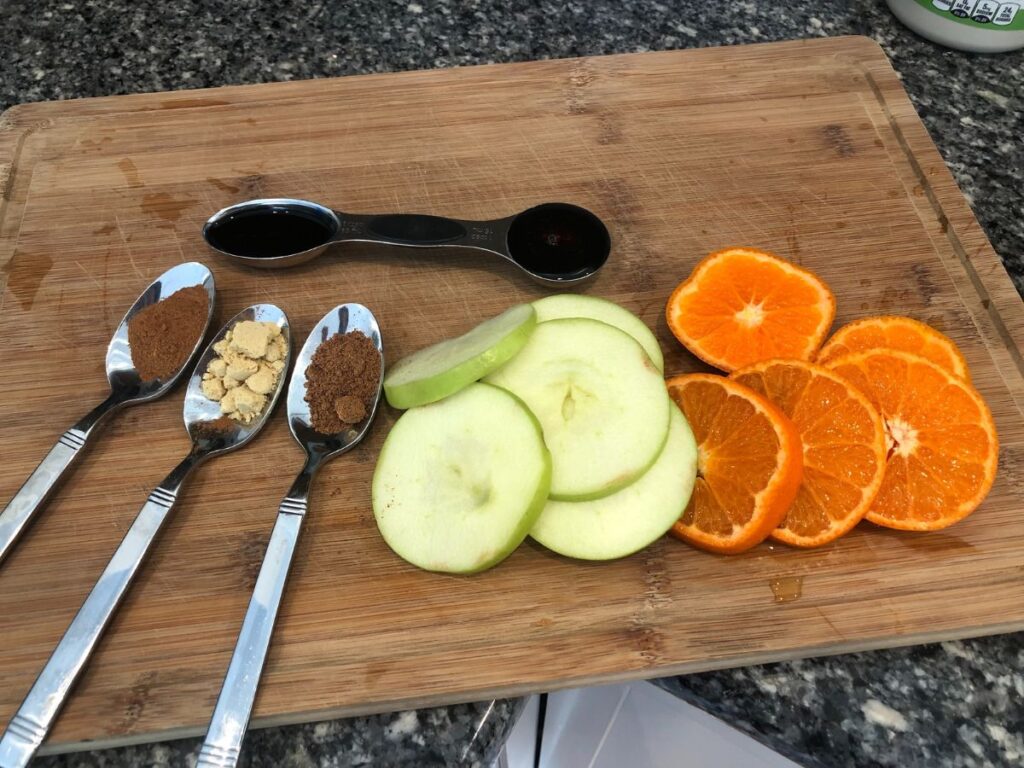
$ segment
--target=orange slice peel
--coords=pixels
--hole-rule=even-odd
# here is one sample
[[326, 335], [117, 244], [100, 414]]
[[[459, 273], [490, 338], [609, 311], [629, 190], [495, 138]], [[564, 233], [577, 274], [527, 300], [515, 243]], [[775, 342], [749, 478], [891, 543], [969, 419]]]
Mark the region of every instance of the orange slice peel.
[[678, 285], [669, 298], [666, 308], [667, 325], [678, 340], [697, 357], [721, 370], [731, 371], [764, 359], [783, 358], [811, 360], [823, 342], [834, 318], [835, 298], [825, 283], [812, 273], [771, 253], [753, 248], [730, 248], [710, 254], [697, 265], [687, 280]]
[[954, 341], [931, 326], [908, 317], [900, 316], [873, 316], [854, 321], [838, 329], [820, 350], [817, 356], [818, 363], [827, 364], [847, 354], [878, 349], [892, 349], [922, 356], [962, 379], [969, 380], [970, 376], [966, 360]]
[[698, 477], [688, 506], [671, 531], [675, 536], [701, 549], [726, 554], [743, 552], [763, 541], [779, 524], [796, 495], [802, 476], [802, 451], [797, 430], [779, 408], [749, 388], [723, 377], [709, 374], [688, 374], [667, 380], [670, 395], [680, 407], [690, 424], [698, 445]]
[[901, 351], [879, 349], [853, 353], [830, 361], [826, 366], [859, 388], [874, 404], [885, 423], [887, 446], [886, 468], [881, 488], [865, 518], [874, 523], [891, 528], [921, 531], [938, 530], [958, 522], [976, 510], [991, 488], [997, 471], [998, 438], [990, 410], [981, 395], [969, 383], [924, 357]]

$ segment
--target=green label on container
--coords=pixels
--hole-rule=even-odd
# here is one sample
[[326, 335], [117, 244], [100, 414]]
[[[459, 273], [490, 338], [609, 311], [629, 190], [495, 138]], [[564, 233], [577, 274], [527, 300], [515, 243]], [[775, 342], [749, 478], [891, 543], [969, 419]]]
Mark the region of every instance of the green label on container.
[[1023, 0], [1008, 2], [1000, 2], [996, 0], [914, 0], [922, 7], [941, 17], [979, 29], [1015, 31], [1024, 30], [1024, 13], [1022, 9]]

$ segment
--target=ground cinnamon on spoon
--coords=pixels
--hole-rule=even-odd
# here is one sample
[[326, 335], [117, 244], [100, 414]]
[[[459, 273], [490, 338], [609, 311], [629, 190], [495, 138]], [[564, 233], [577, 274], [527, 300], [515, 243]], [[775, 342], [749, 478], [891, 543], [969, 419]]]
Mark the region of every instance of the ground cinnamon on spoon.
[[187, 361], [205, 329], [208, 315], [208, 293], [202, 285], [194, 285], [177, 291], [159, 302], [144, 308], [128, 320], [128, 339], [132, 361], [142, 380], [167, 379], [177, 372]]
[[370, 412], [378, 392], [381, 372], [380, 355], [372, 340], [358, 330], [343, 334], [336, 334], [319, 345], [307, 368], [305, 401], [309, 404], [313, 429], [323, 434], [337, 434], [362, 421]]

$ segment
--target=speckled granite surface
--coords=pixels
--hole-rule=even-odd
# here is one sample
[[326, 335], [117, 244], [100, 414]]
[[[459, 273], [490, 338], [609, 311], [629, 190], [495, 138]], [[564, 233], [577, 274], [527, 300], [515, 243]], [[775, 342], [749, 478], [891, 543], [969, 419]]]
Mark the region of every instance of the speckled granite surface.
[[1024, 764], [1024, 649], [1020, 633], [996, 637], [785, 663], [658, 680], [656, 684], [715, 715], [802, 765], [817, 767], [887, 766], [906, 768], [1018, 767]]
[[[997, 251], [1024, 292], [1024, 108], [1024, 52], [982, 58], [938, 48], [903, 28], [879, 0], [789, 0], [784, 3], [620, 0], [552, 1], [385, 2], [354, 0], [345, 3], [224, 0], [156, 4], [109, 0], [74, 2], [4, 0], [0, 28], [0, 108], [28, 101], [558, 57], [754, 42], [842, 34], [866, 34], [878, 40], [889, 53], [925, 123]], [[1019, 766], [1024, 761], [1024, 637], [1016, 635], [735, 670], [663, 680], [659, 683], [807, 765], [819, 766]], [[517, 702], [499, 702], [406, 713], [255, 732], [246, 743], [250, 766], [419, 766], [484, 764], [515, 715]], [[194, 741], [38, 760], [45, 767], [193, 766]], [[486, 726], [469, 740], [487, 710]]]
[[[442, 768], [449, 766], [484, 768], [493, 765], [525, 703], [524, 699], [501, 700], [403, 712], [252, 731], [247, 735], [239, 764], [240, 768]], [[201, 742], [198, 738], [124, 748], [36, 758], [32, 768], [132, 768], [139, 766], [158, 768], [194, 768]]]

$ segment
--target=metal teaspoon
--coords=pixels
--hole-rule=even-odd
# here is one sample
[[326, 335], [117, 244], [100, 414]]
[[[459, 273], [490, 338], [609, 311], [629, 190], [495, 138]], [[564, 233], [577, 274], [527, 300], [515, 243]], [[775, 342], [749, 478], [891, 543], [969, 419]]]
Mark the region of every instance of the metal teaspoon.
[[[267, 421], [282, 390], [291, 357], [290, 330], [285, 312], [270, 304], [257, 304], [242, 311], [221, 329], [200, 358], [190, 378], [184, 406], [184, 420], [192, 445], [190, 452], [151, 493], [110, 561], [60, 641], [0, 740], [0, 768], [22, 768], [28, 764], [51, 728], [76, 679], [82, 671], [138, 571], [147, 553], [177, 501], [178, 493], [191, 472], [206, 459], [241, 447], [253, 439]], [[288, 345], [285, 363], [275, 389], [260, 416], [248, 425], [233, 421], [227, 430], [212, 430], [204, 425], [221, 417], [219, 404], [208, 399], [201, 391], [202, 376], [215, 353], [212, 346], [239, 320], [273, 321], [280, 327]]]
[[[343, 304], [333, 309], [320, 320], [303, 345], [290, 380], [287, 403], [289, 425], [294, 437], [306, 453], [305, 463], [279, 507], [277, 517], [258, 577], [199, 757], [196, 768], [229, 768], [236, 765], [251, 712], [291, 562], [308, 504], [309, 489], [316, 473], [328, 460], [353, 448], [367, 433], [377, 411], [384, 368], [380, 329], [371, 311], [360, 304]], [[312, 426], [309, 406], [305, 399], [307, 367], [320, 344], [336, 334], [359, 330], [373, 342], [381, 356], [381, 375], [372, 407], [364, 420], [345, 432], [329, 436], [316, 432]]]
[[[75, 461], [101, 421], [110, 414], [123, 407], [156, 399], [167, 392], [180, 378], [205, 336], [213, 311], [215, 292], [213, 276], [203, 264], [188, 262], [176, 266], [162, 274], [144, 291], [124, 316], [108, 346], [106, 358], [106, 373], [111, 391], [107, 398], [63, 434], [0, 514], [0, 563], [14, 546], [18, 538]], [[207, 314], [203, 330], [188, 357], [177, 371], [167, 378], [142, 381], [133, 363], [128, 342], [128, 322], [139, 311], [168, 297], [177, 291], [195, 285], [202, 285], [208, 293]]]

